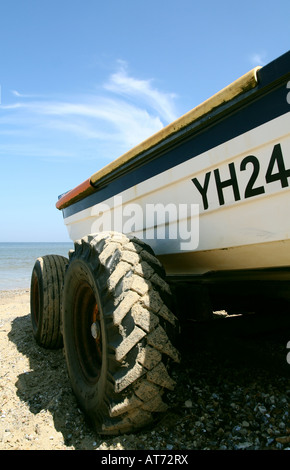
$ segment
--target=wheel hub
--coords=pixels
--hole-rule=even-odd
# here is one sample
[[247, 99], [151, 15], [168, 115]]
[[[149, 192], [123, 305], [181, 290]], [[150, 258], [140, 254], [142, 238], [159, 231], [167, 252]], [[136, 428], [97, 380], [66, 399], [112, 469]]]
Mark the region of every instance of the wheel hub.
[[92, 322], [91, 329], [91, 333], [92, 337], [96, 340], [100, 339], [101, 332], [100, 330], [100, 326], [98, 322], [94, 322], [93, 324]]

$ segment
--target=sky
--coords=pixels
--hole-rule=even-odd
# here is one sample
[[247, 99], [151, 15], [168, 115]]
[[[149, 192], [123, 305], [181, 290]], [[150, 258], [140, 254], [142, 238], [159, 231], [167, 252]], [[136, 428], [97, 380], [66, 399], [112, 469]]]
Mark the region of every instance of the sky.
[[205, 100], [257, 65], [265, 65], [289, 50], [290, 40], [290, 0], [270, 2], [255, 0], [241, 2], [205, 0], [106, 0], [2, 0], [0, 13], [0, 242], [69, 241], [62, 214], [55, 206], [58, 196], [80, 184], [105, 165]]

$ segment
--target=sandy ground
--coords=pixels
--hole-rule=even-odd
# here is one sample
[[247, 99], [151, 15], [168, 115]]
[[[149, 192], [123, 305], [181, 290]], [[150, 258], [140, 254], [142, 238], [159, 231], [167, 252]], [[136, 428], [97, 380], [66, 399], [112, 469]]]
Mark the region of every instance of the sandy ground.
[[41, 348], [36, 344], [32, 335], [30, 313], [29, 290], [20, 291], [0, 291], [0, 298], [0, 433], [0, 450], [32, 449], [36, 450], [71, 449], [95, 449], [102, 441], [97, 441], [80, 412], [71, 391], [69, 381], [66, 374], [65, 364], [62, 350], [48, 351]]
[[[226, 444], [229, 449], [235, 438], [233, 431], [242, 423], [249, 425], [253, 420], [256, 427], [249, 435], [257, 448], [290, 448], [290, 417], [289, 399], [290, 393], [289, 378], [290, 364], [286, 360], [290, 328], [288, 314], [287, 321], [276, 334], [273, 330], [273, 319], [268, 329], [264, 318], [263, 323], [266, 332], [261, 333], [261, 322], [257, 327], [257, 335], [253, 335], [253, 324], [244, 323], [245, 334], [237, 337], [234, 330], [225, 337], [221, 337], [223, 329], [218, 330], [214, 322], [210, 336], [207, 326], [203, 335], [199, 329], [194, 338], [190, 332], [189, 345], [197, 341], [195, 355], [185, 353], [185, 362], [179, 372], [174, 400], [174, 409], [167, 413], [159, 428], [135, 434], [109, 438], [96, 435], [87, 423], [83, 414], [78, 408], [67, 374], [63, 350], [45, 350], [37, 345], [32, 334], [30, 311], [29, 290], [0, 291], [0, 450], [130, 450], [156, 448], [157, 443], [163, 449], [221, 448]], [[268, 423], [264, 423], [268, 416], [261, 405], [264, 401], [267, 409], [271, 410], [272, 415]], [[238, 448], [247, 444], [245, 437], [237, 435]], [[201, 421], [207, 416], [207, 432], [201, 432]], [[235, 394], [240, 403], [238, 412], [234, 407]], [[211, 408], [216, 408], [216, 413], [211, 416]], [[247, 397], [248, 403], [246, 409], [244, 401]], [[218, 400], [224, 405], [221, 410]], [[278, 323], [276, 315], [274, 325]], [[216, 428], [221, 436], [217, 436]]]
[[30, 291], [25, 290], [0, 291], [0, 450], [95, 450], [108, 451], [145, 449], [150, 446], [147, 437], [154, 439], [154, 431], [146, 434], [131, 434], [123, 436], [101, 436], [95, 433], [86, 420], [85, 416], [79, 409], [71, 388], [67, 373], [63, 349], [57, 350], [47, 350], [41, 347], [36, 343], [32, 333], [30, 310]]

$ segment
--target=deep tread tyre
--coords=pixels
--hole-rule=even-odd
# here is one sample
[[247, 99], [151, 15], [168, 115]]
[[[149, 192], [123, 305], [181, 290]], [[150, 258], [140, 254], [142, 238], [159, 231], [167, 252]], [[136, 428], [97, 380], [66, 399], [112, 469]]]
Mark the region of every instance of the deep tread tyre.
[[60, 255], [47, 255], [38, 258], [35, 262], [31, 278], [30, 298], [31, 316], [33, 334], [38, 344], [43, 347], [50, 349], [55, 349], [59, 348], [63, 345], [61, 327], [62, 292], [64, 281], [65, 270], [68, 263], [68, 259]]
[[101, 234], [88, 236], [75, 243], [75, 251], [70, 254], [70, 261], [66, 272], [63, 296], [63, 335], [66, 360], [72, 387], [81, 408], [86, 414], [97, 431], [102, 434], [117, 434], [135, 431], [155, 421], [156, 417], [168, 408], [163, 399], [163, 394], [167, 389], [172, 390], [175, 384], [169, 374], [169, 369], [172, 362], [179, 362], [179, 355], [169, 338], [176, 330], [177, 320], [162, 298], [170, 298], [170, 289], [164, 278], [164, 270], [148, 246], [136, 239], [129, 239], [124, 235], [112, 232], [106, 232]]

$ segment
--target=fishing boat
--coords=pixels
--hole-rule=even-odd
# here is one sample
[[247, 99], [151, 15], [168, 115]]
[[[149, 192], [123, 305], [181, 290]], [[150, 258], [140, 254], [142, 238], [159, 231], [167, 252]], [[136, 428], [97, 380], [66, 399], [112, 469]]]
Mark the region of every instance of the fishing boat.
[[79, 186], [60, 197], [56, 205], [62, 212], [70, 238], [74, 241], [86, 235], [104, 230], [112, 230], [134, 236], [147, 242], [161, 261], [168, 275], [203, 274], [215, 271], [273, 268], [290, 266], [290, 223], [289, 214], [290, 150], [290, 52], [266, 66], [255, 68], [215, 95], [154, 135], [94, 174]]
[[213, 311], [208, 292], [215, 297], [223, 291], [233, 294], [233, 282], [240, 292], [242, 282], [257, 286], [252, 281], [262, 282], [263, 295], [278, 290], [276, 282], [286, 281], [289, 301], [290, 259], [290, 51], [265, 66], [256, 67], [204, 102], [92, 175], [84, 182], [59, 197], [56, 206], [63, 214], [64, 222], [74, 246], [68, 258], [50, 254], [36, 260], [31, 279], [31, 314], [34, 337], [41, 346], [51, 348], [63, 345], [71, 385], [80, 406], [100, 434], [116, 434], [132, 432], [153, 423], [167, 408], [166, 391], [174, 389], [175, 383], [172, 377], [172, 365], [180, 360], [175, 337], [182, 335], [182, 303], [192, 320], [211, 318]]

